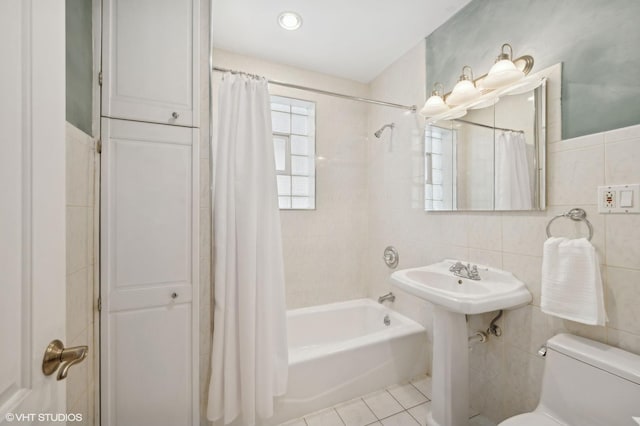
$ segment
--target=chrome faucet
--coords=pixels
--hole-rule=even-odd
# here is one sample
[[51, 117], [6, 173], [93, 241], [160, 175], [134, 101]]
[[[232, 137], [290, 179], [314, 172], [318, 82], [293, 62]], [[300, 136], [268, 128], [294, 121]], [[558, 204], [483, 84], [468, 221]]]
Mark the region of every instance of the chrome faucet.
[[458, 261], [448, 269], [456, 276], [473, 280], [481, 280], [478, 270], [477, 265], [472, 266], [469, 264], [465, 265]]
[[395, 296], [392, 292], [390, 292], [386, 294], [379, 297], [377, 302], [382, 304], [382, 303], [387, 300], [394, 302], [396, 297]]

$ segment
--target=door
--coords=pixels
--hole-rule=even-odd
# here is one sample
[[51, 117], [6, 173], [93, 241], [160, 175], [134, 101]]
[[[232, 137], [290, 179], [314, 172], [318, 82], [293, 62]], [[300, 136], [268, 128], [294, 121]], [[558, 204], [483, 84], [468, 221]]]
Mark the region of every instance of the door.
[[193, 107], [199, 102], [197, 70], [194, 59], [198, 57], [199, 0], [104, 0], [103, 5], [103, 78], [102, 115], [107, 117], [185, 126], [198, 127], [198, 115]]
[[198, 292], [193, 283], [198, 283], [199, 165], [197, 129], [122, 120], [102, 119], [101, 254], [101, 370], [102, 426], [134, 426], [148, 424], [157, 426], [198, 425], [198, 355]]
[[0, 8], [0, 56], [3, 62], [0, 71], [0, 343], [0, 424], [19, 420], [23, 424], [55, 424], [46, 415], [66, 415], [65, 382], [56, 380], [56, 375], [45, 376], [42, 371], [43, 354], [50, 341], [65, 338], [65, 62], [65, 0], [1, 0]]

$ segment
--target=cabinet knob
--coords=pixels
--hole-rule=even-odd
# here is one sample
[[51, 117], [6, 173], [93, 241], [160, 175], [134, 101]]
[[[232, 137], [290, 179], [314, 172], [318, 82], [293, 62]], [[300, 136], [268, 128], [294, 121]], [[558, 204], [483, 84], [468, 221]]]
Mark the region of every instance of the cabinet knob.
[[179, 116], [180, 115], [176, 112], [173, 112], [172, 114], [172, 118], [177, 119]]
[[178, 296], [179, 295], [175, 292], [174, 291], [171, 295], [172, 300], [173, 299], [176, 299]]

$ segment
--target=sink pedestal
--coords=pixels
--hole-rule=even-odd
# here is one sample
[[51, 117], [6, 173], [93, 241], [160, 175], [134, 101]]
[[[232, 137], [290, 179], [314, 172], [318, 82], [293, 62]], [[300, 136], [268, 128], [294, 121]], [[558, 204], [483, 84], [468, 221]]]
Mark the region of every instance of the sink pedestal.
[[434, 309], [433, 334], [432, 401], [432, 409], [427, 420], [427, 426], [468, 426], [469, 417], [468, 376], [469, 363], [468, 356], [468, 340], [465, 314], [450, 312], [435, 304]]
[[451, 266], [456, 265], [458, 261], [448, 259], [432, 265], [395, 271], [390, 277], [393, 285], [434, 305], [433, 369], [432, 380], [432, 411], [427, 420], [428, 426], [468, 426], [469, 403], [468, 372], [469, 368], [468, 341], [465, 314], [478, 314], [505, 309], [513, 309], [527, 304], [533, 299], [525, 284], [508, 272], [482, 265], [477, 265], [481, 279], [471, 279], [454, 275], [451, 271]]

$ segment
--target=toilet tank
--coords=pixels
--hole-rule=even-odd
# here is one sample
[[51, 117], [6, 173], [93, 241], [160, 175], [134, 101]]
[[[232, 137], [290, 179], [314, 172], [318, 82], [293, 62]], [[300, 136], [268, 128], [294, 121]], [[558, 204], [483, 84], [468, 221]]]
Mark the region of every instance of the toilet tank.
[[580, 337], [566, 334], [559, 334], [548, 341], [540, 404], [536, 410], [545, 412], [561, 422], [573, 426], [638, 426], [640, 422], [640, 356], [622, 350], [611, 346]]

